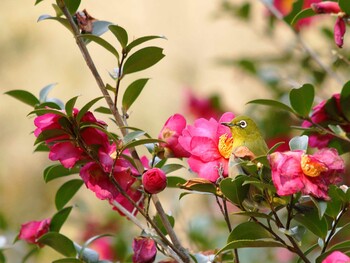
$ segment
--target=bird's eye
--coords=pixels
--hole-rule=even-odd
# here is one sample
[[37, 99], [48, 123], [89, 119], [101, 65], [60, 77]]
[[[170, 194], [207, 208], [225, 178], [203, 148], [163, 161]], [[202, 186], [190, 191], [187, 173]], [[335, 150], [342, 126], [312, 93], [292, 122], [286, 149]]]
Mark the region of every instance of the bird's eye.
[[243, 120], [238, 123], [239, 127], [244, 128], [248, 127], [247, 126], [247, 122]]

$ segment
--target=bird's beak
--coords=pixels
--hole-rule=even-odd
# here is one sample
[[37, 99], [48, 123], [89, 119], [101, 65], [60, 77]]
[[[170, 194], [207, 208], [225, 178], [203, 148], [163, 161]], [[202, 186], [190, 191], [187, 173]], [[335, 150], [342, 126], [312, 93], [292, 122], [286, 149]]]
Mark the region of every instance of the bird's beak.
[[228, 126], [226, 127], [231, 127], [235, 125], [229, 122], [221, 122], [221, 125]]

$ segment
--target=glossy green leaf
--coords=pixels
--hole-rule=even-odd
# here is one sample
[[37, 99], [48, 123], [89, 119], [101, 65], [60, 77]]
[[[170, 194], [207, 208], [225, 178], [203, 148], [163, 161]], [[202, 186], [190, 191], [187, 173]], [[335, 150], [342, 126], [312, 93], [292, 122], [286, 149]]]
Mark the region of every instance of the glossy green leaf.
[[[196, 178], [186, 181], [184, 184], [180, 185], [180, 188], [184, 189], [198, 192], [208, 194], [216, 194], [216, 185], [211, 182], [205, 179], [199, 178]], [[180, 199], [181, 199], [183, 195], [180, 195]]]
[[287, 105], [278, 101], [266, 99], [256, 99], [258, 100], [253, 100], [248, 102], [247, 104], [257, 104], [274, 107], [278, 109], [287, 111], [293, 113], [294, 113], [293, 109], [291, 108]]
[[93, 263], [101, 263], [101, 261], [99, 261], [99, 255], [96, 251], [86, 247], [83, 247], [75, 243], [75, 248], [79, 255], [78, 257], [84, 262]]
[[73, 207], [71, 206], [69, 207], [67, 207], [60, 210], [51, 218], [50, 227], [50, 231], [53, 232], [59, 232], [61, 228], [67, 219]]
[[289, 97], [292, 108], [300, 115], [303, 117], [308, 117], [312, 108], [315, 93], [314, 88], [311, 84], [304, 84], [303, 86], [297, 89], [292, 89], [289, 94]]
[[338, 0], [338, 3], [342, 11], [346, 13], [348, 15], [350, 15], [350, 8], [349, 1], [347, 0]]
[[41, 102], [31, 93], [27, 91], [23, 90], [13, 90], [3, 93], [6, 94], [28, 105], [33, 107]]
[[67, 257], [73, 257], [76, 255], [76, 251], [73, 242], [67, 237], [59, 233], [55, 232], [49, 232], [39, 238], [38, 242], [42, 244], [44, 244], [52, 248], [58, 252], [59, 253]]
[[40, 102], [46, 102], [48, 94], [57, 84], [58, 83], [54, 83], [50, 84], [42, 88], [39, 93], [39, 98]]
[[299, 13], [298, 12], [291, 22], [292, 27], [293, 26], [301, 19], [311, 17], [316, 15], [316, 13], [310, 8], [309, 8], [301, 10]]
[[162, 52], [164, 50], [158, 47], [147, 47], [137, 51], [134, 53], [126, 60], [122, 71], [124, 75], [140, 71], [148, 68], [154, 65], [158, 62], [165, 56]]
[[271, 215], [259, 212], [251, 211], [241, 211], [239, 212], [235, 212], [231, 214], [234, 216], [243, 216], [259, 218], [264, 218], [269, 220], [274, 221], [274, 220]]
[[284, 16], [283, 20], [284, 20], [289, 24], [291, 24], [292, 21], [295, 16], [302, 10], [303, 6], [303, 4], [304, 0], [297, 0], [293, 2], [292, 10], [287, 14], [289, 15]]
[[36, 0], [35, 5], [39, 4], [41, 2], [45, 0]]
[[245, 222], [238, 224], [231, 232], [227, 240], [227, 244], [233, 241], [242, 240], [250, 240], [248, 239], [254, 240], [261, 239], [270, 238], [273, 236], [269, 232], [257, 223], [255, 222]]
[[67, 258], [59, 259], [51, 262], [54, 263], [85, 263], [85, 262], [79, 259], [74, 258], [70, 257], [71, 258]]
[[117, 25], [109, 25], [109, 29], [115, 36], [118, 40], [123, 49], [125, 48], [128, 42], [128, 35], [125, 29]]
[[79, 173], [80, 169], [81, 168], [73, 168], [69, 169], [64, 167], [60, 164], [56, 164], [54, 165], [53, 165], [46, 167], [43, 173], [44, 180], [46, 183], [52, 180], [62, 177], [68, 176], [70, 175]]
[[220, 189], [227, 199], [231, 201], [232, 203], [237, 205], [241, 205], [248, 193], [249, 189], [249, 185], [247, 185], [243, 186], [245, 180], [249, 178], [246, 176], [239, 176], [234, 179], [230, 178], [226, 178], [220, 182]]
[[229, 243], [224, 247], [217, 252], [217, 255], [221, 254], [221, 253], [226, 251], [229, 250], [241, 248], [247, 248], [270, 247], [284, 247], [284, 245], [272, 239], [268, 239], [262, 240], [264, 239], [261, 239], [257, 240], [239, 240], [233, 241]]
[[92, 41], [101, 46], [114, 55], [117, 59], [119, 62], [119, 54], [117, 50], [108, 42], [102, 38], [98, 36], [90, 34], [84, 34], [79, 36], [81, 37], [88, 40]]
[[128, 143], [123, 146], [123, 150], [125, 150], [125, 149], [141, 145], [143, 145], [151, 143], [156, 143], [163, 142], [162, 140], [156, 139], [138, 139], [140, 140], [135, 140]]
[[42, 109], [49, 108], [58, 110], [62, 110], [64, 109], [64, 105], [63, 102], [58, 99], [54, 98], [50, 98], [49, 100], [48, 98], [46, 102], [39, 103], [41, 104], [35, 106], [35, 109]]
[[179, 188], [179, 185], [186, 183], [186, 180], [183, 178], [175, 176], [167, 176], [167, 187], [174, 188]]
[[155, 39], [161, 38], [162, 39], [167, 39], [163, 36], [146, 36], [138, 38], [133, 41], [128, 45], [127, 44], [126, 51], [127, 53], [131, 51], [134, 48], [139, 45], [144, 43], [145, 42]]
[[104, 97], [98, 97], [94, 99], [89, 102], [82, 107], [76, 117], [77, 124], [78, 123], [80, 122], [82, 118], [96, 102], [102, 99]]
[[125, 137], [124, 135], [123, 142], [125, 144], [126, 144], [136, 139], [137, 139], [145, 134], [145, 131], [139, 130], [135, 131], [128, 133]]
[[32, 111], [28, 114], [28, 116], [32, 114], [41, 115], [48, 113], [52, 113], [63, 117], [66, 117], [65, 113], [62, 112], [58, 110], [54, 109], [49, 109], [43, 108], [45, 109], [38, 108], [40, 109], [36, 109]]
[[[168, 234], [160, 217], [159, 214], [155, 214], [157, 215], [153, 217], [153, 220], [155, 224], [156, 224], [164, 235], [167, 235]], [[173, 228], [175, 224], [175, 220], [174, 217], [166, 214], [166, 216], [169, 222], [172, 227]]]
[[76, 96], [72, 98], [68, 101], [67, 102], [65, 105], [65, 109], [67, 116], [72, 117], [73, 115], [73, 109], [77, 100], [78, 96]]
[[67, 8], [71, 15], [74, 15], [77, 11], [80, 5], [81, 1], [82, 0], [66, 0], [64, 1], [65, 3]]
[[184, 166], [180, 164], [167, 164], [163, 166], [162, 167], [161, 169], [167, 174], [169, 174], [170, 173], [178, 170], [184, 168]]
[[350, 121], [350, 106], [349, 108], [350, 102], [350, 81], [348, 81], [343, 87], [340, 96], [340, 105], [343, 113], [347, 120]]
[[59, 210], [63, 208], [71, 199], [73, 197], [83, 184], [84, 182], [80, 179], [73, 179], [63, 184], [58, 190], [55, 197], [55, 203], [57, 210]]
[[33, 152], [49, 152], [50, 150], [48, 146], [47, 147], [46, 143], [42, 142], [40, 144], [36, 145], [36, 146]]
[[131, 106], [136, 100], [142, 91], [149, 79], [139, 79], [135, 81], [128, 86], [123, 95], [122, 102], [122, 106], [124, 109], [124, 111], [128, 111]]
[[50, 139], [63, 135], [67, 134], [61, 129], [52, 129], [50, 130], [46, 130], [42, 131], [36, 139], [34, 145], [40, 144], [41, 143], [49, 139]]
[[291, 150], [298, 150], [307, 151], [309, 138], [305, 135], [301, 135], [303, 136], [297, 136], [292, 138], [289, 142], [290, 151]]
[[93, 111], [100, 113], [107, 114], [112, 114], [110, 109], [107, 107], [102, 106], [97, 108]]
[[303, 214], [298, 214], [293, 218], [297, 221], [306, 227], [306, 228], [317, 236], [324, 240], [327, 234], [328, 228], [328, 226], [327, 221], [325, 217], [319, 218], [319, 214], [317, 210], [313, 209], [308, 211], [304, 211]]
[[327, 100], [324, 107], [327, 115], [328, 119], [335, 120], [341, 122], [343, 121], [343, 118], [339, 112], [339, 104], [337, 99], [333, 96], [331, 98]]
[[48, 15], [42, 15], [38, 18], [37, 22], [39, 22], [45, 20], [51, 20], [56, 21], [63, 25], [65, 27], [72, 33], [73, 33], [70, 25], [67, 19], [60, 17], [55, 17]]

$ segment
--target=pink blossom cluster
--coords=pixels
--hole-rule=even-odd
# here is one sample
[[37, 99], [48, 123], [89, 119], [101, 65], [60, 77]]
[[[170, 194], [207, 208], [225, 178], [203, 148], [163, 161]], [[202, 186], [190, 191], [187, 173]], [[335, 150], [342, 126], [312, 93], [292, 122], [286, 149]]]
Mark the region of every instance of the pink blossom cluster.
[[[312, 114], [310, 118], [313, 123], [308, 121], [304, 121], [301, 126], [306, 128], [311, 127], [315, 124], [320, 125], [326, 127], [330, 124], [335, 124], [339, 125], [339, 121], [335, 119], [329, 114], [327, 113], [326, 106], [327, 100], [324, 100], [314, 107]], [[331, 134], [322, 134], [313, 132], [309, 136], [309, 145], [312, 147], [316, 147], [320, 149], [328, 146], [329, 142], [334, 138]], [[340, 94], [334, 94], [331, 99], [332, 104], [335, 110], [339, 116], [343, 116], [343, 112], [340, 105]], [[346, 132], [350, 132], [350, 122], [345, 122], [339, 126]]]

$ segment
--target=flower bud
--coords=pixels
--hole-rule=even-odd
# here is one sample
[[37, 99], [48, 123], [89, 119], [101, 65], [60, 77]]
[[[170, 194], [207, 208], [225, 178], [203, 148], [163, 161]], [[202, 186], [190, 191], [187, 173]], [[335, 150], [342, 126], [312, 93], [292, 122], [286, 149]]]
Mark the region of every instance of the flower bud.
[[337, 13], [341, 12], [341, 10], [338, 3], [337, 2], [329, 1], [325, 1], [323, 2], [315, 3], [311, 4], [311, 7], [315, 13], [319, 14], [330, 13]]
[[150, 263], [154, 262], [157, 252], [155, 241], [149, 238], [143, 237], [136, 237], [138, 238], [134, 238], [132, 245], [133, 250], [134, 254], [132, 258], [133, 259], [133, 263]]
[[342, 17], [338, 17], [335, 24], [334, 29], [334, 39], [336, 44], [340, 49], [343, 45], [345, 32], [346, 32], [346, 25], [344, 20]]
[[167, 182], [166, 174], [161, 169], [157, 168], [152, 168], [144, 173], [142, 179], [142, 183], [144, 187], [145, 191], [151, 194], [156, 194], [160, 192], [166, 188]]
[[24, 240], [29, 243], [34, 244], [38, 244], [40, 247], [40, 243], [38, 243], [38, 239], [49, 231], [50, 225], [50, 219], [43, 219], [45, 220], [37, 221], [31, 221], [24, 224], [22, 224], [19, 235], [18, 234], [18, 239]]

